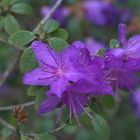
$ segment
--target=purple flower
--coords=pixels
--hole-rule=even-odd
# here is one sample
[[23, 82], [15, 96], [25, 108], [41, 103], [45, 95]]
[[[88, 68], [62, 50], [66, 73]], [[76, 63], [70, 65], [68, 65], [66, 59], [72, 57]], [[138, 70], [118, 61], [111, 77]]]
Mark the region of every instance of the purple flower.
[[105, 61], [105, 70], [106, 76], [108, 79], [108, 80], [112, 81], [112, 85], [118, 89], [118, 88], [130, 90], [130, 92], [132, 88], [136, 87], [136, 86], [138, 82], [138, 80], [135, 74], [135, 69], [133, 67], [133, 61], [128, 62], [123, 60], [124, 59], [120, 59], [113, 56], [106, 56]]
[[94, 39], [90, 37], [86, 39], [85, 44], [92, 58], [94, 58], [97, 54], [101, 48], [105, 48], [105, 45], [101, 43], [94, 40]]
[[79, 67], [74, 67], [72, 62], [70, 61], [72, 53], [72, 52], [77, 51], [77, 55], [80, 54], [79, 49], [73, 48], [75, 47], [70, 47], [70, 48], [65, 50], [58, 54], [53, 50], [46, 44], [39, 41], [34, 41], [32, 44], [32, 48], [37, 60], [39, 64], [39, 67], [25, 74], [23, 80], [24, 84], [28, 85], [39, 86], [45, 86], [50, 85], [51, 89], [49, 91], [54, 93], [58, 96], [62, 96], [60, 95], [70, 86], [70, 82], [76, 82], [83, 77], [83, 73], [77, 68]]
[[83, 94], [69, 90], [65, 92], [64, 92], [62, 96], [60, 97], [59, 97], [55, 95], [49, 95], [49, 97], [43, 102], [39, 108], [39, 112], [40, 114], [45, 113], [51, 112], [52, 111], [56, 108], [57, 108], [58, 105], [61, 105], [61, 108], [63, 111], [64, 107], [68, 107], [70, 111], [70, 122], [73, 114], [76, 119], [79, 125], [80, 125], [79, 119], [78, 118], [78, 114], [84, 111], [87, 112], [90, 117], [92, 116], [86, 111], [85, 107], [87, 104], [87, 103], [89, 100], [88, 96], [85, 94]]
[[127, 42], [126, 37], [126, 25], [124, 24], [120, 24], [119, 27], [119, 42], [120, 48], [114, 48], [110, 50], [107, 51], [105, 55], [105, 71], [107, 79], [108, 79], [112, 82], [111, 83], [116, 90], [116, 94], [118, 97], [118, 88], [125, 89], [130, 91], [137, 86], [138, 82], [138, 79], [135, 73], [140, 71], [140, 57], [139, 53], [140, 47], [140, 35], [138, 35], [131, 37]]
[[114, 6], [112, 3], [104, 1], [88, 0], [86, 2], [85, 0], [83, 7], [84, 5], [85, 15], [85, 16], [90, 22], [95, 24], [99, 26], [114, 25], [115, 23], [115, 25], [120, 22], [127, 22], [131, 19], [132, 15], [132, 14], [133, 13], [128, 10], [124, 9], [120, 9]]
[[136, 72], [140, 71], [140, 53], [139, 55], [140, 47], [140, 35], [136, 35], [127, 40], [126, 37], [126, 25], [124, 24], [119, 24], [119, 30], [118, 34], [119, 46], [118, 48], [114, 48], [106, 52], [108, 53], [105, 53], [109, 56], [113, 56], [124, 63], [124, 66], [129, 69], [128, 70], [132, 72]]
[[73, 44], [59, 53], [57, 53], [53, 50], [46, 44], [39, 41], [34, 41], [32, 44], [33, 51], [39, 64], [39, 68], [37, 68], [32, 71], [25, 74], [23, 80], [24, 84], [36, 86], [40, 85], [45, 86], [50, 85], [50, 89], [48, 92], [48, 99], [42, 103], [39, 109], [39, 114], [50, 112], [54, 110], [60, 104], [62, 109], [66, 106], [70, 109], [70, 121], [73, 113], [79, 125], [78, 113], [85, 111], [91, 118], [91, 115], [86, 111], [85, 107], [90, 99], [90, 97], [100, 96], [105, 95], [113, 95], [112, 88], [106, 80], [103, 70], [103, 60], [97, 56], [91, 59], [89, 52], [83, 43], [79, 41], [74, 42]]
[[138, 89], [133, 93], [132, 98], [132, 100], [135, 108], [135, 112], [137, 117], [140, 117], [140, 89]]
[[[93, 65], [89, 65], [87, 69], [90, 71], [91, 69], [91, 72], [86, 71], [85, 74], [85, 75], [87, 78], [79, 80], [78, 82], [74, 83], [63, 93], [61, 97], [58, 97], [52, 93], [52, 94], [49, 95], [48, 99], [44, 101], [41, 105], [39, 109], [39, 114], [46, 113], [53, 111], [58, 105], [60, 106], [61, 104], [61, 108], [68, 107], [70, 111], [70, 121], [73, 114], [79, 125], [80, 123], [78, 118], [78, 114], [84, 112], [86, 112], [91, 119], [92, 116], [86, 111], [85, 107], [86, 107], [88, 102], [90, 99], [90, 97], [93, 97], [105, 95], [113, 95], [112, 92], [112, 87], [107, 84], [103, 78], [103, 74], [101, 69], [99, 65], [101, 64], [100, 62], [100, 64], [95, 60], [96, 61], [91, 64]], [[97, 65], [96, 65], [97, 63], [99, 64]]]
[[[58, 8], [55, 12], [51, 18], [52, 18], [59, 21], [63, 27], [65, 25], [66, 19], [70, 14], [71, 12], [69, 8], [61, 6], [61, 7]], [[44, 5], [41, 9], [41, 14], [45, 17], [48, 13], [50, 11], [51, 7], [45, 6]]]
[[108, 50], [108, 54], [110, 53], [112, 55], [117, 58], [123, 58], [123, 59], [128, 61], [128, 59], [132, 61], [136, 64], [138, 64], [140, 59], [140, 53], [139, 55], [140, 47], [140, 35], [136, 35], [132, 37], [127, 40], [126, 37], [126, 25], [124, 24], [119, 24], [119, 32], [118, 34], [119, 46], [120, 44], [119, 48], [115, 48], [110, 50], [109, 52]]

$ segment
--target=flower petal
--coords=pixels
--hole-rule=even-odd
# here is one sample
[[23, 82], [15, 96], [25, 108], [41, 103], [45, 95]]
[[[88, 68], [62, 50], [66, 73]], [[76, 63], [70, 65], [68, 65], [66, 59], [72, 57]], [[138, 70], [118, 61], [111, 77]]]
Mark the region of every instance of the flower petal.
[[136, 35], [132, 37], [128, 40], [127, 45], [125, 49], [125, 53], [128, 57], [135, 58], [140, 58], [140, 52], [139, 54], [140, 48], [140, 35]]
[[48, 67], [46, 68], [51, 67], [58, 67], [59, 63], [58, 65], [58, 56], [55, 51], [51, 49], [48, 45], [42, 42], [38, 41], [34, 41], [32, 44], [32, 48], [36, 58], [41, 67]]
[[59, 97], [61, 97], [62, 93], [67, 90], [68, 86], [68, 80], [63, 77], [64, 78], [59, 78], [57, 81], [56, 83], [56, 81], [52, 82], [50, 88], [51, 86], [50, 92], [49, 90], [48, 94], [54, 94], [58, 96]]
[[51, 84], [50, 83], [50, 79], [46, 78], [49, 77], [53, 76], [49, 73], [44, 72], [41, 68], [37, 68], [32, 71], [25, 74], [23, 78], [23, 83], [27, 85], [38, 86], [42, 86]]
[[49, 96], [47, 100], [46, 100], [40, 105], [39, 110], [38, 109], [39, 114], [47, 113], [52, 111], [56, 108], [59, 103], [61, 103], [61, 98], [60, 98], [55, 95], [50, 95], [52, 96]]

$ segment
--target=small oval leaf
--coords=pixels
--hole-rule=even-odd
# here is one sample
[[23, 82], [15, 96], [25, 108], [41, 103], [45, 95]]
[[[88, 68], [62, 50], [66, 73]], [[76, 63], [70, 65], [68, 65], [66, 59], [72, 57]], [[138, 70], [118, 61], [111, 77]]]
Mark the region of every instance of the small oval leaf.
[[14, 4], [11, 8], [12, 11], [19, 14], [28, 15], [32, 13], [33, 11], [32, 7], [29, 5], [25, 3], [16, 3], [18, 4]]
[[51, 135], [47, 133], [44, 133], [39, 135], [39, 140], [56, 140], [55, 136]]
[[92, 121], [92, 124], [94, 128], [96, 133], [99, 135], [104, 137], [106, 139], [104, 140], [108, 139], [110, 134], [109, 135], [110, 132], [109, 127], [105, 119], [99, 115], [98, 114], [94, 114]]
[[28, 31], [23, 30], [19, 30], [21, 31], [18, 31], [11, 35], [8, 41], [9, 41], [9, 43], [17, 47], [23, 46], [31, 42], [35, 37], [33, 33]]
[[14, 33], [20, 29], [18, 22], [15, 18], [16, 17], [14, 17], [11, 15], [7, 15], [5, 19], [4, 28], [5, 26], [5, 31], [10, 35]]
[[43, 28], [46, 33], [50, 33], [56, 30], [59, 26], [59, 22], [58, 22], [55, 20], [49, 19], [51, 20], [46, 21], [46, 22], [43, 27]]
[[51, 33], [51, 37], [56, 37], [66, 40], [68, 39], [68, 33], [65, 29], [61, 28], [58, 28], [58, 29]]
[[111, 49], [116, 48], [120, 45], [119, 44], [118, 40], [114, 39], [111, 39], [109, 43], [109, 45]]
[[20, 70], [24, 73], [31, 70], [36, 67], [37, 67], [37, 63], [34, 55], [32, 51], [32, 48], [30, 47], [26, 49], [23, 53], [20, 60]]
[[49, 44], [52, 48], [58, 52], [59, 52], [65, 48], [69, 46], [69, 44], [64, 40], [60, 38], [54, 37], [53, 37], [48, 40]]

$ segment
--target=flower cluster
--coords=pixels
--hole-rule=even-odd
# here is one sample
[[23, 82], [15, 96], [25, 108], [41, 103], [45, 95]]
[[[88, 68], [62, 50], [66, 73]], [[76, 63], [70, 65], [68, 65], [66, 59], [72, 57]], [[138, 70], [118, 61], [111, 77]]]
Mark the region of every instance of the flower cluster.
[[83, 7], [84, 5], [85, 16], [87, 19], [89, 21], [94, 24], [98, 25], [98, 26], [115, 25], [120, 22], [126, 22], [130, 21], [130, 20], [132, 16], [132, 11], [130, 10], [119, 8], [114, 5], [113, 4], [112, 2], [104, 0], [99, 1], [95, 0], [88, 0], [84, 2]]
[[104, 55], [99, 54], [101, 48], [105, 49], [104, 45], [98, 43], [90, 39], [87, 40], [85, 44], [80, 41], [75, 42], [67, 48], [58, 53], [54, 50], [46, 43], [39, 41], [33, 41], [32, 48], [39, 65], [39, 67], [25, 74], [23, 80], [24, 84], [28, 85], [37, 86], [50, 86], [50, 90], [46, 93], [48, 97], [41, 105], [39, 109], [39, 113], [47, 113], [52, 111], [59, 105], [63, 109], [64, 107], [68, 107], [70, 111], [70, 121], [73, 114], [79, 124], [78, 114], [84, 111], [91, 117], [91, 115], [87, 112], [85, 108], [92, 97], [107, 95], [114, 95], [114, 90], [117, 101], [119, 100], [118, 89], [124, 89], [130, 91], [137, 85], [138, 79], [136, 74], [140, 69], [140, 57], [139, 53], [140, 47], [140, 35], [132, 36], [127, 42], [126, 37], [126, 26], [123, 24], [119, 24], [119, 43], [116, 48], [110, 49], [106, 49]]
[[[62, 26], [64, 26], [66, 22], [66, 18], [71, 15], [72, 15], [72, 13], [76, 14], [78, 16], [77, 12], [78, 13], [81, 13], [78, 15], [81, 15], [90, 22], [98, 26], [116, 25], [121, 22], [125, 23], [129, 22], [132, 18], [133, 14], [132, 10], [129, 9], [116, 7], [113, 3], [113, 2], [106, 0], [86, 0], [84, 1], [78, 5], [77, 4], [77, 8], [73, 9], [70, 7], [66, 7], [62, 6], [56, 10], [56, 11], [52, 17], [50, 18], [53, 18], [57, 20], [61, 23]], [[41, 13], [44, 17], [50, 11], [51, 7], [47, 6], [43, 6], [41, 9]], [[75, 13], [74, 9], [77, 9], [76, 13]], [[120, 2], [121, 4], [123, 3], [121, 2]]]

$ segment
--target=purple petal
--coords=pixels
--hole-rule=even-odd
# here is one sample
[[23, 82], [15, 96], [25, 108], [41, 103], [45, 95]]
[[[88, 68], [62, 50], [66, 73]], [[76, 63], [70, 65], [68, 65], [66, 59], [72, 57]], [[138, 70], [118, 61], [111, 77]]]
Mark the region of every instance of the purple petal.
[[61, 104], [61, 98], [60, 98], [55, 95], [50, 95], [52, 96], [49, 96], [47, 100], [46, 100], [40, 105], [38, 113], [39, 112], [41, 114], [50, 112], [54, 110], [57, 106], [60, 102]]
[[105, 48], [105, 46], [101, 43], [98, 42], [93, 39], [93, 38], [90, 37], [86, 39], [85, 44], [92, 58], [96, 55], [101, 48]]
[[136, 87], [138, 83], [138, 79], [136, 75], [134, 73], [128, 72], [120, 72], [120, 76], [118, 80], [119, 86], [120, 88], [129, 90], [132, 91], [130, 90]]
[[136, 35], [132, 37], [128, 40], [127, 45], [125, 49], [125, 53], [128, 57], [135, 58], [140, 58], [140, 52], [139, 54], [140, 48], [140, 35]]
[[41, 9], [41, 13], [43, 16], [44, 17], [48, 14], [51, 8], [46, 6], [43, 6]]
[[59, 78], [56, 83], [56, 81], [55, 81], [51, 83], [51, 88], [49, 92], [47, 93], [50, 94], [54, 94], [58, 96], [59, 97], [61, 97], [62, 93], [67, 90], [69, 83], [68, 85], [68, 80], [67, 79], [63, 77], [64, 78]]
[[45, 72], [40, 68], [37, 68], [32, 71], [25, 74], [23, 78], [23, 83], [27, 85], [39, 86], [42, 85], [42, 86], [45, 85], [43, 86], [48, 85], [50, 84], [50, 81], [47, 77], [53, 76], [51, 75], [50, 74]]
[[103, 2], [95, 1], [88, 1], [84, 2], [85, 18], [86, 16], [87, 20], [89, 20], [89, 21], [94, 23], [100, 26], [104, 26], [106, 23], [106, 19], [102, 12], [103, 6], [104, 8], [104, 3]]
[[126, 24], [121, 24], [123, 23], [119, 24], [119, 29], [118, 38], [121, 45], [123, 45], [124, 48], [126, 44]]
[[33, 41], [32, 46], [33, 51], [37, 60], [40, 65], [40, 66], [45, 67], [49, 68], [47, 67], [51, 66], [58, 67], [58, 56], [55, 51], [51, 49], [48, 45], [42, 42], [38, 41]]
[[72, 46], [76, 48], [76, 49], [85, 48], [85, 46], [83, 42], [79, 41], [76, 41], [72, 43]]
[[112, 48], [109, 52], [108, 50], [108, 54], [112, 55], [117, 58], [121, 58], [123, 56], [124, 52], [125, 51], [121, 48], [117, 48], [113, 49]]

